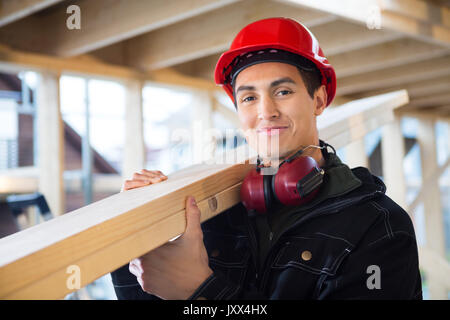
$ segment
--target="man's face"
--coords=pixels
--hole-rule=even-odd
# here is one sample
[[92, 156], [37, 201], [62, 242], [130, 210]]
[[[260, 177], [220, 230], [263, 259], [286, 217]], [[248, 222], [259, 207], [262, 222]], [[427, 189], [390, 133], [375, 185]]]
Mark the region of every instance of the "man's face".
[[303, 146], [318, 143], [318, 135], [316, 125], [316, 117], [322, 113], [326, 105], [326, 91], [323, 85], [316, 91], [312, 99], [308, 93], [297, 67], [288, 64], [276, 62], [265, 62], [248, 67], [238, 74], [235, 84], [235, 92], [239, 119], [247, 141], [251, 147], [264, 157], [274, 158], [277, 154], [270, 148], [272, 141], [279, 141], [278, 152], [280, 157], [290, 155]]

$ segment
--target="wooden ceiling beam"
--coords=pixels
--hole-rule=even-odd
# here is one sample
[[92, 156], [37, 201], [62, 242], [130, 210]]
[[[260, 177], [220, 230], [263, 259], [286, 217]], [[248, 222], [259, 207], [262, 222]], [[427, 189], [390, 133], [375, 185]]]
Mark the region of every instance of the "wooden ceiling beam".
[[0, 70], [8, 72], [18, 72], [24, 70], [31, 70], [39, 72], [44, 70], [76, 75], [86, 77], [90, 76], [92, 77], [108, 79], [116, 81], [121, 81], [125, 79], [139, 79], [143, 81], [151, 81], [169, 85], [206, 90], [217, 90], [219, 89], [213, 82], [201, 79], [185, 76], [174, 70], [169, 69], [165, 69], [149, 72], [144, 72], [128, 67], [108, 64], [88, 55], [82, 55], [77, 57], [67, 58], [61, 58], [49, 56], [41, 54], [23, 52], [0, 45]]
[[236, 34], [251, 21], [274, 16], [288, 16], [299, 20], [309, 27], [333, 21], [336, 17], [313, 10], [301, 9], [286, 5], [281, 6], [270, 1], [261, 1], [247, 0], [210, 13], [201, 15], [137, 37], [126, 42], [126, 54], [129, 65], [146, 70], [153, 70], [168, 67], [222, 52], [228, 48]]
[[81, 30], [69, 30], [66, 26], [66, 19], [68, 15], [65, 7], [60, 9], [51, 11], [46, 15], [23, 20], [9, 26], [0, 31], [0, 37], [4, 43], [18, 49], [68, 57], [86, 53], [154, 30], [233, 3], [240, 0], [193, 0], [189, 1], [179, 0], [168, 1], [162, 0], [143, 1], [139, 0], [81, 0], [75, 3], [80, 7], [81, 15]]
[[[405, 37], [399, 33], [380, 31], [382, 30], [370, 30], [359, 25], [351, 22], [340, 20], [336, 20], [328, 23], [316, 25], [309, 28], [319, 41], [325, 54], [332, 59], [334, 58], [337, 63], [348, 64], [343, 66], [343, 72], [350, 71], [354, 66], [352, 54], [345, 55], [344, 52], [355, 51], [359, 59], [364, 59], [368, 51], [371, 58], [378, 55], [378, 60], [374, 59], [364, 64], [375, 63], [385, 65], [385, 61], [378, 63], [380, 59], [392, 58], [393, 60], [398, 61], [398, 55], [391, 57], [385, 54], [390, 46], [402, 52], [407, 49], [397, 48], [403, 44], [400, 39]], [[193, 60], [177, 65], [176, 68], [181, 71], [192, 76], [209, 79], [213, 79], [214, 68], [220, 54], [214, 54], [206, 57]], [[415, 55], [411, 55], [407, 59], [411, 60], [425, 54], [424, 52], [440, 51], [435, 47], [431, 47], [424, 45], [420, 45]], [[383, 44], [395, 41], [394, 40], [401, 41], [396, 45], [388, 45], [384, 49]], [[361, 49], [369, 47], [371, 49], [363, 50]], [[403, 42], [409, 42], [404, 39]], [[378, 49], [375, 52], [374, 48]]]
[[41, 10], [58, 3], [63, 0], [22, 0], [20, 1], [16, 0], [0, 0], [0, 27], [7, 25]]
[[399, 39], [405, 37], [400, 33], [383, 30], [371, 30], [366, 27], [350, 21], [339, 19], [338, 20], [325, 24], [311, 27], [310, 30], [317, 38], [324, 53], [327, 57], [372, 46]]
[[[281, 3], [295, 5], [305, 8], [314, 9], [336, 15], [362, 24], [389, 30], [397, 31], [409, 36], [423, 41], [442, 45], [446, 47], [450, 47], [450, 28], [448, 28], [448, 13], [445, 7], [439, 7], [445, 18], [437, 20], [432, 20], [432, 16], [428, 21], [423, 21], [423, 17], [419, 18], [412, 15], [415, 11], [417, 15], [421, 8], [413, 7], [407, 11], [398, 8], [393, 10], [394, 6], [383, 6], [384, 0], [342, 0], [338, 1], [332, 0], [324, 0], [320, 1], [312, 0], [275, 0]], [[400, 2], [399, 0], [392, 0], [391, 3]]]
[[447, 92], [426, 96], [419, 98], [410, 100], [410, 102], [404, 107], [408, 109], [429, 108], [434, 107], [438, 107], [450, 104], [450, 94], [447, 89]]
[[215, 67], [220, 56], [220, 54], [214, 54], [204, 58], [198, 59], [174, 66], [173, 68], [184, 74], [195, 77], [206, 79], [214, 82], [214, 75]]
[[381, 6], [383, 10], [391, 12], [425, 22], [430, 23], [430, 22], [435, 23], [447, 28], [450, 28], [450, 8], [443, 6], [439, 6], [428, 1], [418, 0], [381, 0]]
[[438, 121], [446, 121], [446, 122], [450, 121], [450, 105], [446, 105], [446, 106], [422, 108], [418, 108], [414, 109], [408, 108], [407, 106], [401, 107], [395, 110], [395, 114], [402, 117], [410, 117], [419, 118], [432, 119]]
[[337, 77], [344, 77], [393, 67], [439, 57], [449, 53], [450, 49], [444, 49], [440, 46], [428, 44], [414, 39], [403, 38], [385, 43], [328, 57], [330, 62], [336, 70]]
[[[373, 72], [382, 73], [382, 69], [389, 69], [422, 62], [435, 60], [440, 62], [442, 57], [448, 54], [450, 50], [434, 45], [427, 44], [413, 39], [404, 38], [402, 39], [380, 44], [362, 49], [331, 56], [329, 56], [329, 60], [335, 69], [338, 79], [346, 79], [352, 76], [356, 76], [361, 74], [362, 81], [357, 84], [364, 85], [365, 79], [364, 74]], [[177, 69], [191, 76], [213, 80], [214, 69], [219, 55], [215, 54], [204, 58], [188, 62], [177, 67]], [[415, 71], [407, 68], [401, 68], [402, 73], [405, 75]], [[436, 76], [442, 75], [442, 72], [438, 72]], [[377, 87], [371, 90], [381, 90]], [[376, 86], [382, 85], [382, 83], [377, 83]], [[350, 94], [345, 91], [344, 95]], [[445, 62], [448, 64], [449, 60]]]
[[450, 75], [446, 75], [438, 77], [432, 79], [428, 79], [411, 83], [398, 85], [380, 89], [367, 91], [359, 94], [352, 95], [346, 96], [353, 100], [385, 93], [404, 89], [408, 91], [408, 94], [411, 100], [417, 98], [434, 94], [441, 93], [449, 91], [450, 85]]
[[428, 79], [432, 79], [437, 77], [449, 75], [450, 73], [450, 56], [447, 55], [442, 57], [390, 68], [347, 77], [342, 77], [338, 79], [337, 96], [356, 94], [385, 88], [389, 88], [394, 86], [407, 84]]

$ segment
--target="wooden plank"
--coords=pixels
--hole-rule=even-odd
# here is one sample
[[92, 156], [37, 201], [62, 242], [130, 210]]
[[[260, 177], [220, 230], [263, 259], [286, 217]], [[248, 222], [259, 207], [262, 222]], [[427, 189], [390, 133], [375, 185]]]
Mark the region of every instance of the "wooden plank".
[[23, 0], [19, 1], [15, 0], [2, 0], [0, 4], [1, 5], [0, 16], [0, 28], [15, 21], [21, 19], [25, 17], [41, 10], [45, 8], [61, 2], [63, 0]]
[[49, 205], [52, 214], [58, 216], [65, 212], [65, 198], [63, 178], [64, 166], [64, 138], [63, 123], [60, 108], [59, 74], [46, 72], [39, 74], [37, 93], [37, 115], [36, 113], [38, 132], [37, 138], [38, 148], [39, 182], [38, 189], [45, 197]]
[[[228, 188], [240, 183], [251, 166], [240, 164], [235, 165], [213, 165], [206, 167], [198, 166], [170, 176], [167, 180], [158, 184], [117, 194], [37, 226], [12, 235], [0, 240], [0, 251], [3, 255], [0, 259], [0, 297], [18, 297], [25, 289], [45, 277], [57, 278], [58, 270], [65, 271], [69, 265], [77, 264], [83, 259], [87, 259], [88, 268], [82, 268], [82, 285], [87, 284], [103, 274], [107, 273], [169, 240], [184, 230], [179, 228], [171, 229], [173, 219], [179, 220], [178, 225], [184, 226], [182, 217], [186, 195], [194, 195], [199, 203], [206, 201]], [[165, 227], [159, 226], [156, 230], [166, 230], [159, 237], [153, 233], [141, 232], [140, 236], [151, 234], [148, 242], [135, 241], [136, 249], [132, 251], [129, 238], [140, 231], [166, 220]], [[61, 297], [69, 291], [64, 281], [45, 288], [54, 297]], [[225, 193], [228, 197], [216, 199], [219, 207], [224, 209], [221, 202], [228, 203], [229, 199], [238, 194], [235, 187], [231, 194]], [[109, 257], [106, 261], [115, 261], [112, 265], [104, 263], [104, 258], [101, 254], [97, 255], [102, 250], [107, 250], [114, 258]], [[100, 265], [104, 272], [100, 274], [90, 270], [96, 265]], [[124, 240], [128, 245], [117, 248], [116, 241]], [[12, 243], [20, 243], [22, 250], [13, 249]], [[178, 219], [172, 218], [178, 214]], [[25, 294], [23, 297], [32, 297]]]
[[[184, 231], [185, 225], [185, 200], [187, 195], [195, 196], [202, 212], [202, 222], [211, 217], [238, 203], [240, 185], [245, 175], [253, 167], [250, 163], [197, 165], [168, 176], [167, 181], [117, 194], [34, 227], [0, 239], [0, 299], [45, 299], [60, 298], [73, 291], [65, 286], [69, 275], [65, 272], [70, 265], [80, 266], [82, 286], [168, 241]], [[343, 106], [339, 116], [335, 113], [324, 114], [319, 129], [323, 131], [321, 138], [331, 142], [338, 148], [358, 137], [379, 120], [369, 119], [369, 115], [379, 117], [392, 112], [393, 108], [408, 101], [406, 92], [402, 91], [374, 98], [369, 98]], [[335, 133], [344, 138], [340, 141], [332, 140]], [[344, 137], [343, 130], [351, 133]], [[237, 161], [248, 159], [247, 155]]]

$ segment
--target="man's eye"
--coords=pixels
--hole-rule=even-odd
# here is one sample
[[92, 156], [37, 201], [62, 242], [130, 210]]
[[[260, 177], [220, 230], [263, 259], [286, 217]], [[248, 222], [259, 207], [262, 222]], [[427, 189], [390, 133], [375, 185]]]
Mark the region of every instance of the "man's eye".
[[255, 100], [255, 97], [251, 96], [247, 96], [249, 97], [244, 97], [246, 98], [242, 99], [242, 102], [249, 102]]
[[289, 90], [281, 90], [277, 92], [276, 95], [287, 95], [293, 92]]

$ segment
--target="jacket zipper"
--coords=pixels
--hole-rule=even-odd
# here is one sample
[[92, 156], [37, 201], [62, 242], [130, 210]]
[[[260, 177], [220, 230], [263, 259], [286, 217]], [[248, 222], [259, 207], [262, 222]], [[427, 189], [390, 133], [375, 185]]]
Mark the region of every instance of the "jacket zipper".
[[[256, 261], [258, 261], [257, 252], [257, 242], [254, 230], [252, 225], [249, 220], [249, 219], [248, 215], [246, 221], [247, 227], [247, 231], [250, 237], [250, 248], [252, 252], [253, 259], [251, 259], [255, 270], [255, 277], [256, 283], [258, 280], [259, 266]], [[257, 282], [256, 285], [258, 285]]]
[[[282, 232], [282, 234], [278, 237], [278, 241], [285, 234], [296, 227], [300, 224], [303, 223], [309, 219], [317, 217], [317, 215], [327, 211], [332, 210], [342, 209], [347, 206], [361, 201], [366, 199], [370, 199], [378, 195], [384, 193], [378, 190], [373, 193], [356, 198], [351, 199], [342, 201], [336, 204], [332, 204], [325, 207], [319, 208], [310, 212], [310, 213], [306, 215], [291, 226]], [[265, 260], [263, 264], [264, 266], [262, 277], [257, 290], [261, 291], [265, 289], [267, 278], [269, 272], [269, 268], [266, 268], [273, 255], [273, 250], [274, 246], [273, 244], [270, 248]]]

